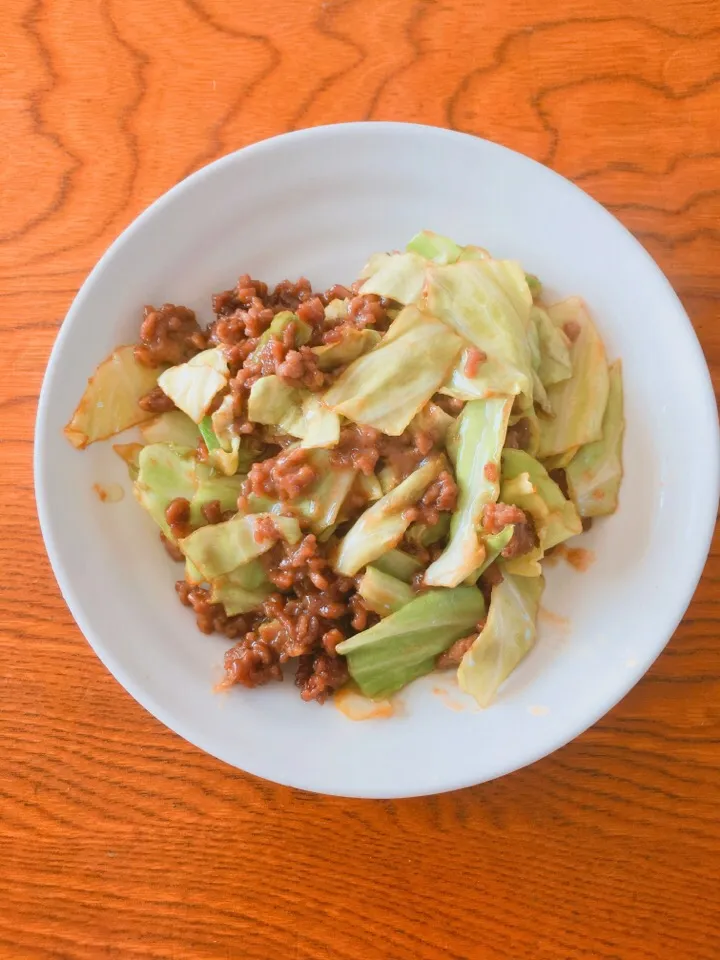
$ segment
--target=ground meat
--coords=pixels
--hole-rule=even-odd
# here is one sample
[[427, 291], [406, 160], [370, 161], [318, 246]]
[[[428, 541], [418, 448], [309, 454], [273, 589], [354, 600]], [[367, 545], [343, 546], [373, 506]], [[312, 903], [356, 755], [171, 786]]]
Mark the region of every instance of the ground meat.
[[435, 481], [428, 487], [420, 501], [414, 506], [405, 511], [404, 517], [412, 522], [417, 522], [432, 526], [439, 522], [441, 512], [454, 511], [457, 501], [458, 489], [454, 479], [447, 470], [441, 472]]
[[357, 295], [351, 298], [348, 304], [348, 320], [358, 329], [363, 329], [370, 325], [375, 329], [386, 329], [390, 321], [388, 312], [392, 302], [373, 294]]
[[281, 451], [278, 455], [252, 465], [242, 491], [242, 497], [255, 494], [285, 501], [295, 499], [311, 484], [317, 479], [317, 472], [310, 462], [308, 449], [296, 448], [288, 451]]
[[491, 483], [496, 483], [498, 480], [498, 470], [497, 465], [493, 462], [487, 462], [484, 466], [483, 473], [486, 480]]
[[165, 364], [176, 365], [188, 360], [206, 347], [207, 341], [197, 322], [195, 312], [186, 307], [167, 303], [156, 309], [150, 305], [145, 307], [144, 317], [140, 330], [140, 340], [134, 351], [136, 360], [145, 366], [154, 367]]
[[271, 516], [264, 516], [259, 518], [255, 521], [254, 528], [254, 540], [258, 543], [262, 544], [268, 541], [275, 542], [282, 539], [282, 534]]
[[323, 293], [320, 297], [325, 306], [334, 300], [346, 300], [352, 296], [352, 291], [348, 288], [339, 284], [335, 284]]
[[323, 301], [318, 296], [314, 296], [299, 304], [296, 311], [298, 318], [313, 328], [317, 327], [321, 328], [324, 326], [325, 316]]
[[223, 518], [223, 513], [220, 502], [219, 500], [212, 500], [202, 505], [201, 510], [204, 517], [209, 524], [215, 524], [221, 522]]
[[483, 351], [475, 347], [471, 347], [467, 352], [464, 367], [464, 373], [467, 378], [474, 378], [480, 365], [487, 359], [487, 354]]
[[478, 632], [473, 633], [454, 642], [448, 649], [438, 656], [436, 663], [436, 669], [449, 669], [456, 668], [460, 663], [463, 657], [477, 638], [479, 630], [483, 628], [478, 624]]
[[564, 469], [559, 468], [549, 471], [549, 476], [558, 486], [565, 497], [569, 499], [569, 492], [568, 488], [567, 475]]
[[228, 617], [221, 603], [211, 603], [209, 590], [201, 586], [188, 584], [184, 579], [176, 583], [176, 591], [181, 602], [188, 607], [192, 607], [195, 613], [198, 628], [203, 634], [221, 633], [230, 639], [234, 639], [247, 633], [249, 628], [249, 620], [243, 616]]
[[486, 505], [483, 512], [483, 526], [487, 533], [491, 535], [501, 532], [503, 528], [509, 524], [518, 524], [526, 521], [526, 516], [525, 512], [516, 506], [499, 502]]
[[319, 391], [325, 386], [326, 376], [318, 367], [318, 357], [309, 346], [304, 345], [296, 349], [286, 350], [284, 358], [275, 364], [275, 373], [279, 376], [297, 386], [301, 386], [312, 391]]
[[577, 321], [571, 320], [563, 324], [563, 330], [570, 341], [574, 342], [578, 337], [581, 332], [581, 326]]
[[[274, 593], [247, 622], [245, 636], [226, 654], [224, 687], [236, 683], [251, 686], [282, 678], [281, 667], [290, 659], [300, 657], [297, 683], [301, 687], [303, 699], [316, 699], [321, 702], [348, 679], [346, 662], [336, 654], [336, 646], [351, 633], [377, 622], [377, 616], [367, 610], [361, 597], [356, 592], [354, 579], [337, 575], [331, 567], [323, 545], [319, 544], [314, 535], [307, 535], [298, 545], [292, 546], [279, 540], [263, 558], [268, 577], [283, 593]], [[202, 609], [206, 619], [216, 612]], [[221, 619], [215, 629], [226, 632]]]
[[438, 406], [445, 412], [454, 417], [455, 417], [464, 409], [465, 401], [437, 393], [432, 398], [432, 402]]
[[350, 678], [345, 658], [333, 657], [323, 652], [302, 656], [299, 661], [295, 682], [300, 689], [302, 699], [306, 701], [316, 700], [318, 703], [322, 703], [345, 683]]
[[380, 455], [380, 432], [374, 428], [361, 425], [351, 424], [341, 429], [339, 442], [331, 451], [331, 461], [334, 466], [343, 467], [353, 466], [364, 474], [369, 476], [373, 474]]
[[139, 405], [144, 411], [158, 414], [171, 411], [176, 409], [174, 402], [167, 396], [159, 386], [156, 386], [137, 401]]
[[505, 442], [505, 447], [515, 449], [528, 450], [532, 436], [532, 424], [529, 418], [525, 417], [508, 427]]
[[273, 646], [254, 631], [249, 631], [243, 640], [226, 652], [224, 660], [225, 676], [219, 687], [224, 688], [237, 684], [252, 688], [274, 680], [279, 682], [283, 679], [279, 656]]
[[233, 314], [239, 309], [247, 309], [258, 302], [263, 307], [267, 305], [268, 295], [268, 287], [264, 282], [253, 279], [248, 274], [244, 274], [239, 277], [236, 285], [233, 289], [214, 294], [212, 298], [213, 311], [219, 316], [229, 316]]
[[485, 601], [486, 609], [488, 609], [490, 605], [493, 588], [503, 581], [503, 576], [502, 571], [498, 563], [494, 562], [482, 574], [478, 582], [478, 586], [482, 593]]
[[277, 312], [285, 310], [296, 311], [299, 305], [314, 296], [309, 280], [301, 278], [295, 282], [285, 280], [277, 284], [273, 292], [268, 299], [268, 303]]
[[525, 554], [531, 551], [537, 545], [538, 540], [534, 525], [531, 517], [527, 516], [525, 520], [520, 522], [515, 522], [512, 536], [509, 542], [502, 552], [502, 557], [506, 559], [511, 559]]
[[179, 497], [172, 500], [167, 507], [165, 511], [165, 518], [169, 526], [173, 537], [177, 540], [187, 537], [192, 530], [190, 524], [190, 503], [186, 498]]

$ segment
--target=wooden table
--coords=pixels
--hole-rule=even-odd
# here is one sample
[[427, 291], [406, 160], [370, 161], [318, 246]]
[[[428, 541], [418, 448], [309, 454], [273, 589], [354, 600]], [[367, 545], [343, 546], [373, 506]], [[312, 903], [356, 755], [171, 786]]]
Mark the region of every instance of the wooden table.
[[400, 119], [449, 126], [495, 139], [553, 166], [609, 207], [647, 247], [676, 287], [695, 325], [717, 383], [720, 376], [720, 67], [720, 4], [715, 0], [333, 0], [6, 0], [3, 8], [0, 195], [0, 323], [2, 328], [0, 580], [0, 958], [189, 958], [404, 960], [480, 958], [572, 960], [716, 960], [720, 955], [720, 770], [719, 541], [686, 619], [652, 671], [608, 717], [557, 754], [498, 782], [443, 797], [396, 802], [355, 802], [308, 795], [247, 777], [198, 752], [147, 715], [106, 672], [83, 639], [59, 595], [44, 552], [34, 509], [31, 460], [33, 424], [43, 370], [62, 318], [83, 279], [106, 246], [142, 209], [187, 173], [235, 148], [296, 127], [353, 119]]

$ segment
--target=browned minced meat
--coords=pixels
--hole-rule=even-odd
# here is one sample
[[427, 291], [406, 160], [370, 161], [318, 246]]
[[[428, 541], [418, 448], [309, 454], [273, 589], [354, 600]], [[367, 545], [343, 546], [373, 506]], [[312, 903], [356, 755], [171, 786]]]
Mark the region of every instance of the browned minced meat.
[[296, 311], [300, 304], [314, 296], [310, 283], [306, 278], [302, 277], [295, 281], [285, 280], [277, 284], [274, 290], [268, 299], [268, 303], [278, 312], [284, 310]]
[[563, 330], [570, 341], [574, 342], [578, 337], [581, 332], [581, 326], [577, 321], [571, 320], [563, 323]]
[[280, 540], [263, 558], [269, 578], [285, 594], [273, 593], [256, 615], [245, 635], [226, 655], [224, 685], [241, 684], [250, 687], [281, 678], [280, 667], [290, 659], [299, 657], [297, 682], [303, 699], [322, 701], [348, 679], [346, 662], [336, 654], [336, 646], [351, 633], [377, 622], [377, 616], [367, 611], [361, 598], [356, 594], [354, 580], [338, 575], [332, 570], [320, 544], [313, 535], [308, 535], [295, 547]]
[[156, 386], [146, 394], [138, 401], [139, 405], [144, 411], [158, 414], [171, 411], [176, 409], [174, 402], [167, 396], [159, 386]]
[[464, 401], [438, 393], [432, 397], [432, 402], [438, 406], [445, 412], [454, 417], [455, 417], [464, 409], [465, 401]]
[[330, 656], [324, 652], [309, 654], [300, 657], [294, 683], [300, 688], [302, 699], [306, 701], [315, 700], [321, 704], [348, 680], [349, 674], [346, 662], [344, 658]]
[[271, 516], [264, 516], [259, 518], [255, 521], [254, 528], [254, 540], [258, 543], [264, 543], [268, 541], [276, 542], [282, 538], [282, 534]]
[[247, 633], [252, 621], [251, 617], [240, 616], [228, 617], [221, 603], [211, 603], [209, 590], [205, 587], [188, 584], [184, 579], [176, 583], [176, 591], [180, 600], [185, 606], [192, 607], [195, 613], [198, 628], [203, 634], [221, 633], [230, 639], [234, 639]]
[[473, 644], [483, 626], [478, 623], [478, 631], [455, 641], [447, 650], [440, 654], [436, 660], [436, 669], [449, 669], [456, 668], [461, 662], [463, 657]]
[[525, 450], [530, 446], [532, 425], [529, 418], [525, 417], [508, 427], [504, 446], [508, 448]]
[[458, 489], [455, 481], [449, 471], [444, 470], [428, 488], [418, 503], [404, 512], [404, 517], [412, 522], [418, 522], [431, 526], [439, 522], [441, 512], [454, 511], [457, 501]]
[[207, 340], [197, 321], [194, 311], [186, 307], [167, 303], [157, 309], [151, 306], [145, 306], [144, 318], [140, 330], [140, 339], [134, 350], [136, 360], [146, 366], [155, 367], [164, 364], [174, 365], [187, 361], [207, 346]]
[[353, 466], [364, 474], [369, 476], [373, 474], [380, 455], [380, 441], [382, 434], [373, 427], [351, 424], [341, 429], [339, 442], [331, 451], [331, 461], [333, 465], [342, 467]]
[[558, 468], [553, 470], [549, 471], [549, 476], [558, 486], [565, 497], [569, 499], [569, 491], [566, 471], [562, 468]]
[[339, 284], [335, 284], [320, 295], [322, 302], [326, 305], [335, 300], [345, 300], [352, 296], [352, 291], [346, 286]]
[[493, 588], [503, 581], [503, 576], [502, 571], [498, 563], [494, 562], [482, 574], [478, 582], [478, 586], [482, 593], [485, 601], [486, 608], [489, 608], [491, 600], [492, 592]]
[[174, 537], [178, 539], [188, 536], [191, 531], [190, 520], [190, 505], [189, 500], [179, 497], [172, 500], [167, 507], [165, 511], [165, 518]]
[[211, 500], [201, 506], [201, 511], [208, 524], [216, 524], [229, 519], [236, 513], [231, 510], [223, 511], [220, 500]]
[[[297, 498], [317, 477], [317, 472], [310, 461], [308, 449], [296, 448], [291, 450], [282, 451], [275, 456], [253, 464], [243, 487], [241, 498], [253, 494], [287, 501]], [[239, 509], [243, 509], [244, 505], [239, 504]]]
[[487, 354], [483, 351], [475, 347], [471, 347], [467, 353], [464, 368], [464, 373], [467, 378], [474, 378], [480, 365], [487, 359]]
[[486, 505], [483, 512], [483, 525], [488, 534], [492, 535], [501, 532], [503, 528], [509, 524], [523, 523], [526, 519], [526, 513], [515, 505], [499, 502]]
[[498, 479], [498, 470], [497, 465], [493, 462], [487, 462], [484, 466], [483, 470], [484, 476], [490, 483], [496, 483]]
[[592, 517], [582, 517], [581, 522], [583, 531], [586, 532], [590, 530], [592, 526], [593, 522]]
[[285, 349], [285, 355], [283, 359], [275, 364], [275, 374], [297, 386], [302, 386], [311, 391], [317, 391], [323, 389], [327, 378], [325, 373], [318, 368], [318, 357], [309, 346], [304, 345], [296, 349]]
[[366, 475], [371, 475], [375, 470], [380, 460], [392, 470], [398, 482], [405, 478], [416, 469], [420, 462], [432, 449], [432, 440], [425, 435], [414, 434], [408, 430], [398, 437], [390, 437], [369, 426], [351, 424], [341, 429], [339, 443], [331, 450], [331, 462], [337, 466], [353, 466]]
[[502, 558], [509, 559], [523, 555], [531, 551], [537, 545], [538, 540], [535, 528], [531, 517], [526, 515], [525, 521], [515, 522], [512, 536], [509, 542], [502, 552]]

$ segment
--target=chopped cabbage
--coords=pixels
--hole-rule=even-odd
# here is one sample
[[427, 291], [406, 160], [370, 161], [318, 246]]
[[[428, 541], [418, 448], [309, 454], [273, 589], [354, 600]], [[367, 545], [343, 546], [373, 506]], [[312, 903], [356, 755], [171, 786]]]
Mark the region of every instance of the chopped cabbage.
[[493, 589], [486, 623], [476, 640], [464, 656], [458, 670], [458, 680], [462, 689], [473, 696], [481, 707], [489, 706], [498, 689], [534, 645], [536, 634], [536, 619], [544, 584], [544, 578], [524, 578], [505, 573], [503, 581]]
[[364, 694], [374, 699], [388, 696], [416, 678], [432, 671], [437, 656], [445, 650], [456, 640], [471, 632], [484, 615], [485, 605], [481, 592], [475, 587], [460, 586], [453, 589], [430, 591], [421, 594], [376, 625], [340, 643], [336, 649], [347, 658], [350, 674]]
[[201, 352], [186, 363], [167, 369], [158, 379], [158, 384], [167, 396], [196, 423], [200, 423], [207, 413], [216, 395], [227, 386], [229, 373], [227, 362], [222, 348], [214, 348]]
[[154, 416], [140, 407], [138, 401], [156, 386], [161, 369], [149, 368], [135, 361], [134, 346], [125, 346], [117, 349], [99, 365], [87, 384], [85, 391], [71, 419], [64, 429], [65, 436], [77, 448], [82, 449], [90, 443], [111, 437]]
[[328, 407], [351, 420], [374, 427], [391, 436], [400, 435], [445, 379], [462, 346], [462, 341], [436, 318], [410, 305], [400, 313], [378, 345], [352, 363], [328, 390], [323, 398]]
[[562, 329], [568, 322], [577, 325], [577, 338], [569, 345], [573, 371], [572, 377], [548, 386], [548, 397], [555, 417], [540, 422], [540, 441], [537, 453], [541, 460], [600, 439], [602, 432], [602, 422], [609, 390], [609, 378], [604, 346], [581, 298], [573, 297], [548, 309], [553, 324]]
[[452, 587], [461, 583], [484, 562], [485, 546], [480, 534], [484, 507], [499, 497], [500, 462], [512, 401], [506, 398], [495, 399], [472, 401], [466, 405], [458, 419], [457, 449], [449, 452], [454, 461], [456, 481], [459, 489], [457, 508], [451, 521], [449, 542], [441, 556], [427, 568], [425, 583], [430, 586]]
[[565, 469], [570, 495], [582, 517], [595, 517], [610, 514], [617, 509], [619, 487], [622, 479], [622, 443], [624, 430], [623, 397], [621, 363], [618, 359], [609, 369], [609, 394], [602, 425], [602, 438], [581, 448]]

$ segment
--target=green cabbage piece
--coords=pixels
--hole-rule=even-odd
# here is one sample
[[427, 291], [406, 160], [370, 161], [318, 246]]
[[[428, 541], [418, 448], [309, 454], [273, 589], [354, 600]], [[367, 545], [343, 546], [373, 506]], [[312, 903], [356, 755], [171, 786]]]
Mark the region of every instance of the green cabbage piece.
[[415, 253], [429, 260], [442, 264], [455, 263], [462, 254], [462, 248], [449, 238], [426, 230], [415, 235], [408, 243], [406, 247], [407, 252]]
[[435, 658], [457, 640], [475, 629], [485, 612], [485, 603], [478, 588], [463, 586], [448, 590], [429, 591], [420, 595], [370, 629], [364, 631], [339, 644], [336, 650], [347, 658], [350, 674], [364, 694], [374, 699], [388, 696], [418, 677], [434, 670]]
[[298, 522], [293, 518], [269, 514], [239, 514], [227, 521], [202, 527], [178, 542], [180, 548], [208, 582], [235, 570], [266, 552], [272, 547], [275, 540], [255, 537], [260, 521], [270, 517], [285, 540], [293, 545], [303, 537]]
[[377, 331], [370, 329], [349, 329], [343, 332], [342, 339], [332, 343], [311, 348], [312, 352], [318, 356], [318, 368], [323, 371], [331, 370], [339, 366], [349, 364], [372, 349], [381, 340], [381, 336]]
[[385, 336], [373, 350], [354, 361], [340, 376], [325, 394], [323, 400], [335, 412], [357, 422], [372, 426], [391, 436], [400, 435], [445, 379], [462, 346], [460, 338], [451, 333], [442, 321], [411, 306], [405, 308], [393, 322]]
[[543, 285], [536, 275], [526, 273], [525, 277], [532, 296], [533, 300], [537, 300], [542, 294]]
[[389, 616], [414, 599], [416, 595], [408, 584], [379, 570], [375, 567], [369, 565], [358, 586], [358, 592], [365, 602], [366, 607], [383, 617]]
[[139, 472], [139, 458], [140, 452], [143, 448], [143, 444], [134, 442], [124, 444], [113, 444], [113, 450], [126, 464], [130, 478], [133, 482], [137, 479]]
[[415, 416], [407, 428], [414, 434], [422, 433], [431, 438], [434, 444], [440, 446], [444, 445], [448, 429], [455, 423], [455, 419], [436, 404], [429, 401]]
[[579, 448], [577, 447], [572, 447], [567, 450], [559, 454], [543, 459], [542, 462], [548, 472], [558, 469], [565, 469], [575, 456]]
[[466, 351], [454, 367], [442, 391], [460, 399], [480, 399], [495, 395], [532, 394], [532, 358], [528, 339], [530, 309], [532, 300], [523, 272], [515, 262], [484, 259], [463, 261], [443, 266], [433, 266], [429, 269], [427, 288], [427, 309], [445, 322], [469, 344], [482, 351], [487, 357], [479, 366], [475, 377], [465, 375]]
[[65, 436], [76, 448], [83, 449], [90, 443], [110, 437], [155, 416], [141, 409], [137, 401], [156, 386], [161, 370], [146, 367], [134, 360], [134, 346], [125, 346], [117, 349], [99, 365], [87, 384], [85, 391], [71, 419], [64, 429]]
[[545, 388], [568, 379], [572, 376], [572, 363], [570, 355], [570, 343], [561, 328], [554, 324], [547, 312], [536, 305], [532, 306], [530, 317], [537, 336], [539, 351], [539, 361], [537, 369], [538, 376]]
[[402, 550], [396, 548], [388, 551], [373, 561], [373, 566], [378, 570], [406, 583], [411, 583], [415, 575], [422, 569], [422, 565], [416, 558]]
[[359, 518], [341, 542], [335, 564], [336, 572], [350, 577], [364, 566], [371, 563], [396, 546], [403, 536], [410, 522], [405, 516], [408, 507], [416, 503], [442, 470], [445, 460], [437, 455], [424, 461], [410, 476], [366, 510]]
[[609, 376], [604, 346], [581, 299], [575, 297], [550, 307], [547, 313], [558, 328], [569, 322], [579, 324], [579, 334], [570, 347], [573, 372], [572, 377], [548, 387], [548, 397], [554, 413], [554, 418], [541, 421], [538, 458], [545, 459], [568, 450], [600, 439], [602, 435], [602, 422], [609, 390]]
[[457, 445], [448, 451], [455, 464], [455, 476], [459, 491], [457, 509], [451, 519], [449, 543], [439, 558], [426, 570], [425, 583], [430, 586], [453, 587], [462, 582], [483, 563], [486, 548], [480, 535], [484, 506], [497, 500], [499, 491], [500, 463], [512, 401], [506, 397], [486, 400], [472, 401], [465, 406], [457, 421]]
[[565, 469], [570, 495], [582, 517], [595, 517], [611, 514], [617, 509], [619, 489], [623, 474], [622, 459], [622, 444], [624, 431], [623, 394], [621, 361], [617, 360], [609, 368], [609, 394], [602, 425], [602, 438], [581, 448]]
[[140, 430], [144, 439], [147, 444], [160, 443], [170, 443], [177, 446], [190, 447], [195, 447], [200, 436], [198, 426], [182, 411], [176, 410], [161, 414], [153, 419], [141, 425]]
[[228, 616], [233, 616], [250, 612], [259, 608], [275, 589], [272, 583], [268, 580], [264, 566], [259, 559], [255, 559], [222, 576], [211, 581], [211, 603], [222, 603]]
[[[565, 540], [582, 532], [582, 523], [574, 504], [564, 496], [560, 488], [550, 477], [544, 466], [524, 450], [506, 449], [502, 456], [502, 482], [500, 496], [502, 502], [513, 504], [531, 514], [543, 553]], [[522, 486], [511, 482], [523, 478]]]
[[514, 525], [510, 524], [503, 528], [499, 533], [487, 536], [484, 540], [485, 552], [485, 558], [481, 566], [470, 575], [465, 582], [468, 584], [475, 584], [479, 578], [499, 557], [512, 538], [514, 530]]
[[200, 423], [207, 413], [216, 395], [227, 386], [229, 373], [227, 362], [222, 348], [213, 348], [201, 352], [187, 362], [170, 368], [160, 375], [157, 381], [164, 393], [185, 413], [196, 423]]
[[405, 538], [409, 543], [418, 545], [424, 547], [428, 547], [442, 539], [449, 533], [451, 517], [449, 513], [445, 512], [440, 514], [438, 521], [434, 525], [429, 525], [421, 523], [413, 523], [406, 532]]
[[338, 442], [340, 430], [340, 418], [315, 394], [303, 389], [294, 387], [278, 376], [272, 375], [259, 378], [252, 386], [248, 402], [248, 418], [254, 422], [277, 427], [283, 432], [302, 439], [302, 446], [307, 448], [335, 446]]
[[190, 523], [194, 526], [204, 525], [206, 521], [201, 510], [202, 506], [211, 501], [219, 500], [222, 511], [235, 509], [244, 478], [240, 476], [231, 477], [217, 476], [209, 465], [198, 461], [194, 449], [163, 443], [146, 445], [139, 452], [137, 460], [138, 472], [134, 487], [136, 499], [147, 510], [166, 536], [173, 539], [165, 517], [165, 510], [172, 500], [181, 497], [190, 501]]
[[465, 654], [458, 669], [458, 678], [460, 686], [464, 691], [472, 695], [481, 707], [486, 707], [491, 703], [498, 689], [532, 648], [536, 638], [536, 620], [544, 584], [544, 578], [524, 578], [505, 573], [503, 581], [493, 588], [487, 619], [484, 627], [470, 649]]
[[411, 304], [418, 300], [423, 292], [428, 264], [425, 258], [413, 252], [390, 254], [382, 253], [373, 255], [360, 275], [366, 280], [360, 290], [361, 294], [375, 294], [398, 302], [404, 305]]
[[138, 454], [138, 476], [133, 488], [137, 501], [144, 507], [166, 536], [173, 538], [165, 517], [165, 510], [171, 501], [179, 497], [192, 501], [198, 487], [198, 462], [193, 449], [161, 443], [146, 445]]

